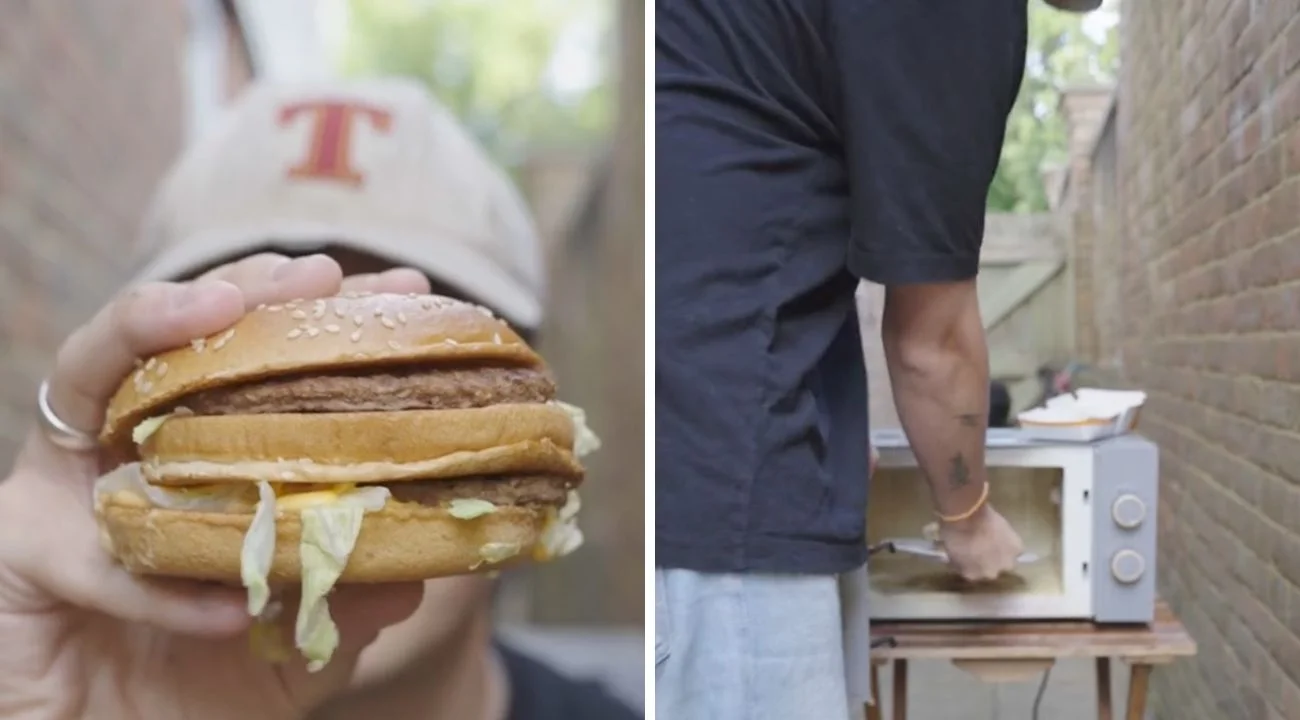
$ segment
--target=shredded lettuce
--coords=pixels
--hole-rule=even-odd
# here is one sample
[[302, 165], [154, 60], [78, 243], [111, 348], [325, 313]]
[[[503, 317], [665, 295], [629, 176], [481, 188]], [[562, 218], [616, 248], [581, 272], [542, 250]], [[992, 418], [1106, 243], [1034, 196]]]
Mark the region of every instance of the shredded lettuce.
[[119, 466], [96, 480], [93, 485], [92, 494], [95, 505], [99, 506], [106, 496], [120, 491], [129, 490], [136, 491], [143, 494], [143, 486], [146, 484], [139, 470], [139, 463], [130, 463]]
[[487, 500], [458, 498], [451, 501], [449, 512], [455, 519], [470, 520], [478, 517], [496, 512], [497, 506]]
[[[302, 531], [300, 549], [302, 568], [302, 598], [295, 627], [295, 644], [308, 661], [309, 672], [319, 671], [331, 658], [339, 643], [338, 629], [329, 614], [326, 598], [342, 573], [358, 539], [364, 512], [382, 510], [392, 493], [384, 486], [365, 486], [339, 493], [305, 493], [318, 497], [301, 504]], [[283, 661], [287, 652], [276, 623], [281, 608], [272, 600], [268, 578], [274, 557], [277, 513], [285, 509], [268, 482], [257, 483], [259, 499], [241, 548], [241, 581], [248, 591], [248, 613], [257, 619], [249, 636], [253, 652], [272, 661]], [[97, 480], [93, 489], [96, 505], [112, 492], [131, 491], [145, 496], [155, 506], [167, 509], [216, 512], [229, 511], [231, 502], [242, 498], [248, 486], [238, 483], [207, 486], [201, 489], [165, 488], [150, 485], [141, 474], [139, 462], [121, 466]], [[511, 544], [512, 549], [500, 559], [516, 554], [520, 547]], [[494, 557], [505, 551], [502, 547], [490, 552]], [[484, 508], [471, 505], [481, 515]]]
[[330, 660], [339, 642], [338, 628], [330, 616], [326, 597], [342, 573], [360, 531], [364, 510], [358, 507], [345, 506], [315, 507], [301, 511], [302, 531], [300, 548], [302, 567], [302, 598], [295, 629], [295, 644], [309, 661], [308, 668], [310, 672], [318, 671]]
[[300, 549], [302, 568], [302, 598], [295, 629], [295, 644], [307, 659], [309, 672], [316, 672], [328, 663], [339, 643], [338, 628], [330, 616], [326, 597], [342, 574], [359, 535], [365, 510], [361, 503], [342, 501], [331, 505], [307, 508], [301, 511], [302, 531]]
[[142, 481], [142, 490], [154, 506], [172, 510], [221, 513], [230, 511], [231, 507], [246, 496], [248, 488], [242, 485], [234, 484], [206, 485], [202, 487], [189, 488], [185, 487], [167, 488], [153, 485]]
[[519, 554], [522, 548], [520, 544], [516, 542], [489, 542], [481, 546], [479, 552], [481, 560], [490, 564], [495, 564], [506, 560]]
[[267, 481], [258, 481], [259, 499], [252, 520], [244, 537], [241, 553], [241, 580], [248, 592], [248, 613], [255, 617], [261, 616], [271, 595], [267, 580], [273, 560], [276, 541], [276, 495]]
[[183, 407], [177, 407], [171, 412], [164, 415], [147, 418], [135, 426], [132, 431], [133, 442], [137, 445], [143, 445], [165, 422], [173, 417], [192, 415], [192, 411]]
[[566, 497], [566, 502], [558, 512], [558, 519], [562, 522], [572, 522], [576, 520], [578, 514], [581, 509], [581, 500], [577, 490], [569, 490]]
[[151, 417], [144, 420], [134, 427], [132, 433], [132, 437], [135, 444], [141, 445], [161, 427], [169, 417], [167, 414], [162, 416]]
[[142, 490], [154, 506], [172, 510], [221, 513], [230, 511], [233, 505], [246, 496], [247, 487], [235, 484], [208, 485], [196, 488], [165, 488], [144, 482]]
[[364, 486], [355, 489], [340, 497], [338, 504], [356, 507], [368, 512], [374, 512], [383, 509], [391, 495], [390, 489], [383, 486]]
[[577, 525], [577, 516], [581, 508], [581, 500], [576, 490], [570, 490], [565, 505], [557, 512], [553, 510], [545, 525], [537, 547], [534, 551], [534, 558], [540, 561], [546, 561], [565, 556], [577, 550], [584, 543], [584, 535]]
[[95, 482], [94, 495], [97, 502], [106, 495], [122, 491], [130, 491], [147, 498], [152, 505], [163, 509], [202, 512], [228, 512], [233, 503], [244, 497], [248, 487], [242, 484], [207, 485], [200, 487], [177, 487], [173, 488], [156, 486], [147, 482], [140, 471], [140, 463], [130, 463], [118, 467]]
[[588, 455], [600, 449], [601, 442], [598, 436], [591, 430], [586, 421], [586, 413], [582, 408], [560, 401], [553, 401], [555, 405], [565, 412], [572, 419], [575, 430], [575, 454], [581, 457]]

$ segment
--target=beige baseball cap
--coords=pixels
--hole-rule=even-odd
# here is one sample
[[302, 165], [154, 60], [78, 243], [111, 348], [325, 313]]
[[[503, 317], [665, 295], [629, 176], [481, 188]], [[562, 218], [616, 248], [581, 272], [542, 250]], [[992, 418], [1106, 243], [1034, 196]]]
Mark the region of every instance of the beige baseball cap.
[[419, 84], [402, 78], [285, 85], [255, 83], [222, 114], [215, 127], [190, 147], [161, 184], [141, 233], [138, 250], [147, 260], [139, 279], [166, 279], [188, 275], [218, 262], [271, 247], [301, 253], [334, 244], [416, 268], [496, 311], [518, 327], [536, 328], [541, 322], [545, 279], [541, 244], [525, 204], [509, 180], [450, 113]]

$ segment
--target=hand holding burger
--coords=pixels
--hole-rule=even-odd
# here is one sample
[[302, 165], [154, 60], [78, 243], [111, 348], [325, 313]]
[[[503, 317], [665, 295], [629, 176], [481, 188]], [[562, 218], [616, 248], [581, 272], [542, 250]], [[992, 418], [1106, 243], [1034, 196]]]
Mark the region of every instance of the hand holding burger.
[[480, 306], [442, 296], [361, 293], [260, 305], [228, 329], [143, 361], [110, 401], [101, 439], [119, 456], [143, 462], [125, 465], [96, 485], [96, 508], [106, 547], [128, 568], [139, 573], [242, 584], [249, 589], [249, 614], [278, 616], [270, 601], [270, 584], [300, 583], [302, 602], [295, 625], [295, 643], [316, 669], [326, 664], [339, 640], [325, 598], [336, 583], [392, 583], [492, 570], [528, 557], [545, 560], [573, 549], [582, 540], [574, 522], [583, 471], [574, 451], [580, 432], [586, 445], [592, 438], [575, 409], [556, 400], [556, 388], [541, 359], [508, 325]]
[[[540, 532], [556, 524], [499, 521], [524, 515], [499, 509], [509, 503], [491, 500], [498, 522], [450, 524], [453, 499], [444, 494], [431, 503], [387, 491], [387, 518], [432, 518], [400, 526], [430, 542], [428, 554], [370, 543], [369, 532], [389, 525], [383, 510], [362, 521], [354, 549], [338, 572], [343, 584], [329, 595], [329, 621], [338, 625], [338, 645], [321, 671], [309, 673], [304, 657], [274, 665], [248, 651], [248, 591], [243, 588], [246, 528], [254, 524], [234, 490], [221, 511], [211, 505], [214, 484], [237, 484], [261, 488], [261, 481], [288, 498], [285, 487], [323, 484], [306, 479], [211, 477], [206, 462], [179, 467], [167, 448], [185, 447], [186, 421], [198, 423], [262, 415], [252, 397], [236, 398], [211, 385], [207, 404], [191, 398], [193, 416], [174, 411], [136, 451], [129, 420], [124, 441], [111, 422], [104, 424], [115, 461], [135, 451], [146, 457], [135, 481], [105, 481], [96, 495], [91, 488], [105, 468], [104, 452], [65, 449], [69, 435], [100, 427], [125, 377], [129, 393], [136, 392], [136, 361], [227, 332], [251, 309], [358, 290], [397, 293], [427, 293], [427, 282], [417, 273], [401, 270], [343, 281], [338, 264], [320, 255], [297, 260], [263, 254], [220, 268], [193, 283], [149, 283], [118, 298], [65, 342], [48, 382], [48, 407], [66, 427], [32, 433], [7, 481], [0, 483], [0, 634], [0, 716], [52, 718], [141, 717], [294, 718], [347, 687], [360, 652], [382, 629], [407, 617], [420, 602], [420, 583], [348, 584], [351, 579], [381, 581], [380, 569], [406, 581], [427, 573], [462, 570], [456, 563], [470, 558], [468, 537], [519, 543], [525, 556], [529, 526]], [[275, 518], [276, 541], [267, 571], [268, 586], [303, 579], [301, 513], [294, 519], [292, 501]], [[139, 489], [150, 476], [161, 481], [144, 496], [190, 496], [196, 510], [175, 510], [130, 500], [127, 485]], [[246, 433], [224, 436], [224, 448], [251, 461], [274, 440]], [[287, 593], [283, 625], [292, 634], [295, 614], [293, 593]], [[440, 465], [441, 480], [457, 477], [450, 469], [487, 470], [453, 463]], [[284, 414], [321, 417], [330, 413], [280, 407]], [[410, 476], [386, 487], [422, 485]], [[327, 539], [319, 549], [327, 562], [333, 547]], [[202, 544], [186, 530], [212, 534]], [[182, 579], [197, 575], [226, 583]], [[347, 452], [343, 431], [337, 452]], [[331, 457], [316, 457], [327, 468]]]

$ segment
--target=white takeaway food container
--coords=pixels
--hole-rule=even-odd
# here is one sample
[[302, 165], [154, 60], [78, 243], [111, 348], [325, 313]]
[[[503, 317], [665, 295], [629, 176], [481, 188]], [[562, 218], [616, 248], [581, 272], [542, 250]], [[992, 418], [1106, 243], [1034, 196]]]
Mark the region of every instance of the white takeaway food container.
[[1073, 393], [1060, 395], [1049, 399], [1045, 405], [1022, 412], [1017, 415], [1018, 423], [1027, 435], [1039, 440], [1062, 442], [1089, 442], [1126, 433], [1135, 429], [1140, 411], [1147, 398], [1146, 393], [1139, 391], [1123, 391], [1089, 388], [1081, 388]]

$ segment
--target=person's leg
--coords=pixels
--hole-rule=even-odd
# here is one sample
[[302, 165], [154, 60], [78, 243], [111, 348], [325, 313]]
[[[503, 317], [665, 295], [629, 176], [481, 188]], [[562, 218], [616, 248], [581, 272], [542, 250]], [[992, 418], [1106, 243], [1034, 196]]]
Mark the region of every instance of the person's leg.
[[661, 569], [656, 572], [656, 716], [668, 720], [843, 720], [850, 716], [845, 677], [840, 601], [837, 578], [830, 576], [711, 574]]

